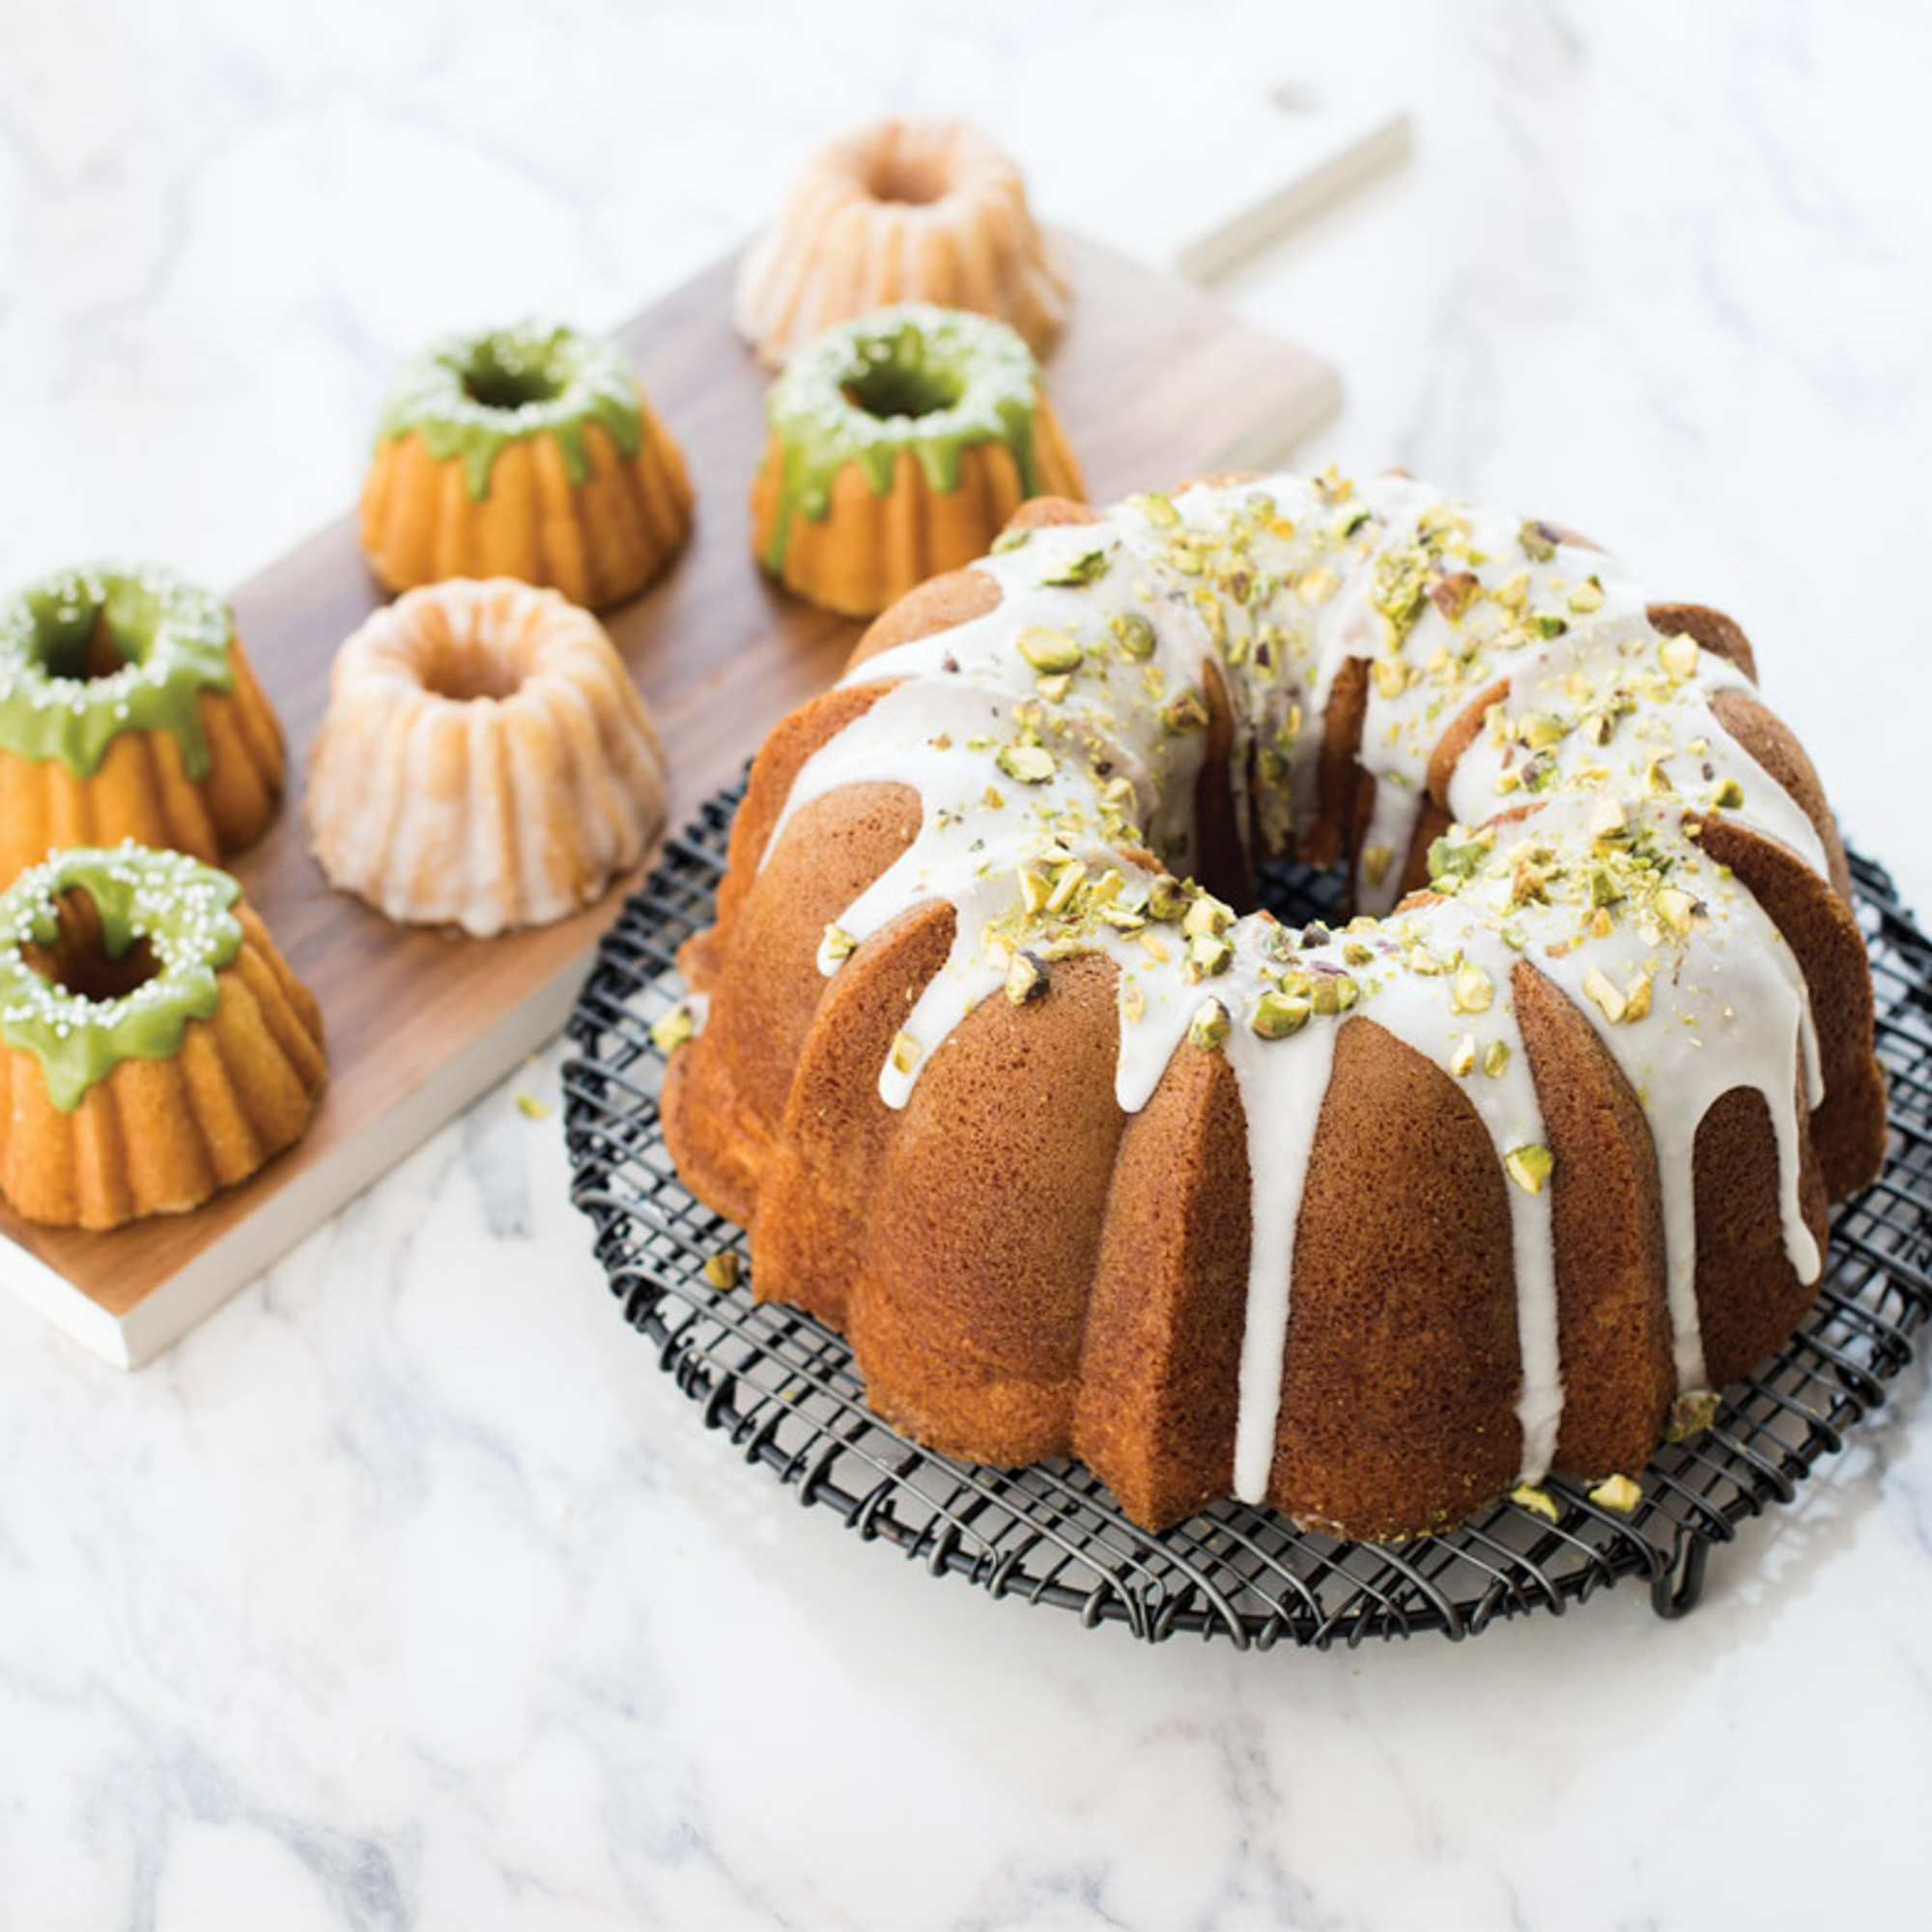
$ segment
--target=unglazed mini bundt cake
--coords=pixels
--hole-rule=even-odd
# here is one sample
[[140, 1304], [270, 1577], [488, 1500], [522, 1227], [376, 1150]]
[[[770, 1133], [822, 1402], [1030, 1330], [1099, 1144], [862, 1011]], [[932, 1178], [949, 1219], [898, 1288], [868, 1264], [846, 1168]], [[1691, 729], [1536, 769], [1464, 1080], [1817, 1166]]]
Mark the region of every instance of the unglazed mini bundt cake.
[[373, 571], [393, 591], [452, 578], [507, 576], [559, 590], [576, 603], [600, 609], [629, 598], [654, 581], [682, 546], [692, 525], [693, 497], [681, 451], [652, 412], [620, 348], [559, 325], [531, 324], [442, 340], [406, 368], [384, 410], [360, 505], [364, 548]]
[[284, 755], [279, 725], [247, 663], [225, 603], [157, 565], [95, 566], [65, 570], [28, 584], [0, 606], [0, 886], [58, 847], [117, 843], [125, 838], [215, 861], [253, 843], [272, 818], [284, 778]]
[[[1613, 559], [1549, 527], [1452, 501], [1410, 480], [1276, 477], [1138, 497], [1102, 515], [1036, 505], [1022, 543], [917, 592], [871, 628], [843, 684], [782, 721], [760, 752], [735, 828], [716, 924], [684, 952], [693, 999], [664, 1090], [666, 1137], [688, 1184], [751, 1232], [753, 1287], [845, 1329], [876, 1409], [938, 1449], [1004, 1464], [1071, 1452], [1151, 1527], [1233, 1493], [1335, 1534], [1378, 1539], [1434, 1530], [1554, 1469], [1624, 1497], [1664, 1433], [1691, 1427], [1801, 1320], [1820, 1278], [1828, 1202], [1872, 1178], [1886, 1143], [1870, 980], [1833, 824], [1804, 751], [1756, 696], [1743, 637], [1715, 611], [1647, 603]], [[1258, 857], [1290, 848], [1324, 860], [1349, 850], [1366, 912], [1339, 930], [1236, 914]]]
[[1044, 393], [1034, 358], [1014, 332], [982, 317], [911, 304], [882, 311], [827, 330], [796, 356], [768, 393], [766, 452], [752, 492], [753, 543], [761, 566], [798, 595], [846, 615], [872, 615], [934, 574], [960, 567], [983, 552], [1023, 500], [1036, 496], [1080, 497], [1080, 471]]
[[332, 668], [330, 701], [310, 766], [306, 810], [315, 851], [327, 878], [399, 923], [458, 925], [475, 937], [554, 921], [582, 909], [640, 861], [664, 822], [666, 776], [663, 750], [643, 701], [600, 624], [558, 595], [510, 580], [456, 581], [410, 593], [371, 617], [340, 649]]
[[39, 1223], [100, 1230], [157, 1213], [186, 1211], [250, 1176], [307, 1130], [327, 1071], [317, 1003], [291, 972], [233, 878], [184, 855], [125, 846], [66, 851], [22, 874], [0, 898], [0, 1195], [20, 1217]]
[[915, 301], [988, 314], [1014, 327], [1037, 355], [1047, 354], [1064, 327], [1071, 299], [1071, 283], [1032, 217], [1018, 167], [984, 136], [960, 123], [891, 119], [837, 138], [809, 160], [780, 219], [746, 252], [733, 304], [738, 328], [769, 366], [779, 367], [824, 327], [885, 305]]

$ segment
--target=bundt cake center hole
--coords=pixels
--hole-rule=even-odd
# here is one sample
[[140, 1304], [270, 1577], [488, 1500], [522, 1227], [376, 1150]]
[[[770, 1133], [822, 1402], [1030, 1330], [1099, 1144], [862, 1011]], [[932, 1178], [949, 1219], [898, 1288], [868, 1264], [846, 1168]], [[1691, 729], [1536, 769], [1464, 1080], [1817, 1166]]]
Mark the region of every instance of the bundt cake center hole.
[[844, 387], [845, 399], [855, 408], [873, 417], [918, 419], [957, 406], [963, 394], [963, 383], [949, 372], [912, 365], [895, 359], [881, 360]]
[[42, 626], [37, 637], [39, 654], [48, 675], [59, 680], [85, 682], [110, 678], [145, 657], [149, 640], [120, 633], [110, 622], [105, 611], [96, 611], [91, 621]]
[[907, 156], [891, 147], [874, 159], [867, 177], [866, 186], [874, 201], [923, 207], [940, 201], [948, 191], [949, 184], [939, 163], [930, 157]]
[[510, 652], [472, 639], [467, 641], [453, 639], [432, 655], [421, 668], [422, 686], [431, 694], [462, 704], [484, 699], [504, 700], [516, 695], [525, 681], [526, 666]]
[[100, 916], [92, 895], [76, 887], [59, 895], [56, 901], [57, 924], [53, 941], [45, 946], [30, 940], [21, 945], [21, 955], [30, 968], [56, 989], [81, 999], [102, 1004], [124, 998], [158, 977], [163, 969], [148, 938], [139, 936], [117, 957], [109, 952]]
[[511, 412], [558, 399], [566, 384], [549, 370], [508, 359], [487, 345], [479, 349], [462, 373], [462, 386], [467, 397], [484, 408]]

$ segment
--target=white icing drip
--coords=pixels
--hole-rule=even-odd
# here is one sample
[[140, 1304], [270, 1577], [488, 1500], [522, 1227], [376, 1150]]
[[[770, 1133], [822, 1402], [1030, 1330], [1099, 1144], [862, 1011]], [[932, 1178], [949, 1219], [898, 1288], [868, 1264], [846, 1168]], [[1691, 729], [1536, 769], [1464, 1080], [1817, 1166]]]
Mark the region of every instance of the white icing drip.
[[[1119, 1105], [1144, 1107], [1208, 997], [1230, 1016], [1225, 1047], [1241, 1087], [1256, 1183], [1236, 1492], [1264, 1491], [1276, 1433], [1294, 1228], [1339, 1014], [1321, 1013], [1287, 1039], [1263, 1039], [1247, 1021], [1290, 967], [1351, 971], [1363, 1011], [1459, 1079], [1502, 1157], [1542, 1144], [1543, 1122], [1509, 980], [1520, 958], [1550, 977], [1592, 1024], [1642, 1104], [1657, 1148], [1676, 1362], [1683, 1388], [1702, 1385], [1690, 1150], [1709, 1105], [1740, 1085], [1762, 1094], [1776, 1137], [1784, 1249], [1803, 1278], [1815, 1278], [1821, 1259], [1800, 1208], [1799, 1073], [1812, 1105], [1823, 1096], [1818, 1041], [1799, 966], [1772, 922], [1681, 830], [1686, 813], [1718, 812], [1783, 845], [1822, 874], [1824, 850], [1806, 815], [1722, 726], [1713, 701], [1747, 682], [1724, 661], [1659, 638], [1636, 589], [1612, 559], [1397, 478], [1350, 486], [1287, 476], [1120, 505], [1097, 524], [1046, 529], [979, 565], [1001, 585], [996, 611], [856, 666], [847, 682], [892, 688], [805, 765], [767, 849], [807, 803], [853, 781], [901, 782], [920, 797], [922, 828], [905, 852], [838, 916], [819, 954], [824, 973], [909, 910], [943, 901], [957, 913], [950, 956], [915, 1001], [879, 1092], [902, 1107], [933, 1053], [1040, 934], [1040, 971], [1065, 952], [1105, 952], [1120, 969]], [[1188, 868], [1206, 716], [1175, 717], [1173, 702], [1218, 675], [1234, 717], [1233, 788], [1259, 848], [1272, 851], [1312, 825], [1326, 709], [1347, 665], [1370, 660], [1358, 762], [1377, 783], [1362, 847], [1390, 853], [1380, 890], [1357, 878], [1363, 904], [1388, 903], [1411, 844], [1436, 743], [1480, 693], [1506, 681], [1509, 693], [1450, 775], [1448, 807], [1470, 827], [1527, 804], [1528, 818], [1492, 830], [1497, 853], [1539, 840], [1558, 849], [1571, 894], [1513, 895], [1506, 865], [1353, 942], [1294, 947], [1262, 915], [1232, 928], [1233, 961], [1188, 962], [1188, 942], [1170, 920], [1124, 931], [1095, 916], [1072, 926], [1022, 909], [1021, 877], [1118, 878], [1113, 907], [1144, 910], [1154, 877], [1138, 843], [1180, 873]], [[1550, 1195], [1508, 1181], [1521, 1362], [1522, 1474], [1548, 1470], [1563, 1408]], [[1599, 916], [1574, 895], [1608, 800], [1621, 800], [1696, 919], [1663, 921], [1640, 907]], [[1037, 655], [1042, 631], [1078, 645], [1077, 667], [1059, 677]], [[1470, 1008], [1457, 967], [1481, 969], [1492, 998]], [[1050, 771], [1012, 775], [1014, 749], [1050, 754]]]
[[1239, 1372], [1233, 1492], [1239, 1499], [1259, 1506], [1265, 1500], [1278, 1433], [1295, 1240], [1310, 1157], [1332, 1066], [1338, 1022], [1321, 1019], [1288, 1041], [1265, 1041], [1244, 1027], [1231, 1033], [1227, 1046], [1244, 1108], [1251, 1193], [1248, 1281]]

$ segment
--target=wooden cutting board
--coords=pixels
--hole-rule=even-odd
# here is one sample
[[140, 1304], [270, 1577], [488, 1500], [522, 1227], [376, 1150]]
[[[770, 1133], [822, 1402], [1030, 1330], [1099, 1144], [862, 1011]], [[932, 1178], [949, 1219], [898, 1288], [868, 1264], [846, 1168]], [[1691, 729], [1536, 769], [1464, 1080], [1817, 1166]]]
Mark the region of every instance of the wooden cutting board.
[[[355, 516], [337, 521], [234, 594], [239, 629], [289, 736], [293, 785], [275, 828], [233, 867], [298, 973], [320, 997], [328, 1034], [330, 1086], [307, 1139], [250, 1181], [195, 1211], [103, 1235], [36, 1229], [0, 1212], [0, 1278], [89, 1349], [120, 1367], [147, 1361], [255, 1276], [564, 1024], [590, 952], [635, 878], [584, 914], [551, 927], [487, 941], [394, 926], [328, 888], [308, 854], [301, 825], [301, 772], [322, 718], [333, 651], [383, 598], [362, 561]], [[618, 331], [657, 409], [686, 451], [699, 498], [694, 541], [661, 585], [604, 618], [655, 712], [672, 761], [671, 828], [732, 778], [777, 718], [835, 679], [860, 626], [796, 602], [769, 585], [752, 563], [746, 496], [762, 446], [765, 378], [729, 327], [735, 256], [721, 261]], [[1339, 405], [1339, 381], [1329, 365], [1243, 323], [1184, 283], [1157, 275], [1104, 248], [1066, 238], [1078, 291], [1073, 325], [1047, 366], [1048, 384], [1096, 501], [1209, 469], [1273, 464]]]

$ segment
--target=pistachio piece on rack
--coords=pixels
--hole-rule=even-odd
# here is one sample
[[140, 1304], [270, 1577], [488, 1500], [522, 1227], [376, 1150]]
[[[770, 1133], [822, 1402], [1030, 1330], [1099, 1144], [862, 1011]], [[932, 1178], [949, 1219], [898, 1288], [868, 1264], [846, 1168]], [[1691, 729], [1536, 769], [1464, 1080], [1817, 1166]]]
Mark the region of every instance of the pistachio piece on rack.
[[1510, 1492], [1510, 1502], [1554, 1524], [1559, 1519], [1559, 1512], [1555, 1500], [1548, 1491], [1540, 1486], [1524, 1482], [1517, 1485]]
[[695, 1018], [688, 1004], [681, 1001], [668, 1008], [650, 1027], [650, 1038], [658, 1051], [668, 1057], [694, 1037], [696, 1030]]
[[1614, 1473], [1588, 1491], [1589, 1500], [1599, 1507], [1620, 1514], [1629, 1515], [1641, 1500], [1640, 1485], [1628, 1476]]
[[1696, 1389], [1680, 1394], [1673, 1403], [1664, 1431], [1664, 1440], [1675, 1443], [1703, 1432], [1712, 1426], [1720, 1404], [1719, 1392], [1709, 1389]]
[[741, 1278], [742, 1259], [736, 1251], [724, 1250], [708, 1256], [701, 1265], [701, 1275], [709, 1286], [722, 1293], [727, 1293], [736, 1288]]

